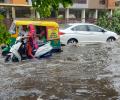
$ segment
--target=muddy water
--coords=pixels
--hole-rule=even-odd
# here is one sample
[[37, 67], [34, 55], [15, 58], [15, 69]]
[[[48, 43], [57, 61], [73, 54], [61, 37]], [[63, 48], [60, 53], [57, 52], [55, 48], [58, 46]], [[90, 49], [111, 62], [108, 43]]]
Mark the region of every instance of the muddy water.
[[73, 46], [69, 46], [63, 47], [63, 52], [57, 54], [53, 54], [53, 56], [49, 58], [45, 59], [37, 60], [24, 61], [20, 63], [5, 63], [3, 62], [3, 58], [1, 56], [0, 63], [0, 100], [119, 100], [120, 98], [120, 61], [120, 45], [119, 40], [118, 42], [109, 44], [103, 44], [85, 45], [81, 45], [78, 47]]

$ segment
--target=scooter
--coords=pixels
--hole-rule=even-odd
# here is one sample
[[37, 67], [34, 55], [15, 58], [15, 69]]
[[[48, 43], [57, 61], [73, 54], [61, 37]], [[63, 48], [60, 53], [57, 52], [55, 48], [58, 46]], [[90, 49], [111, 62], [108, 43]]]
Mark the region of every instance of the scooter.
[[[19, 51], [21, 48], [23, 51], [24, 46], [22, 41], [22, 37], [18, 37], [16, 40], [15, 44], [11, 47], [10, 51], [5, 58], [5, 62], [11, 61], [14, 62], [20, 61], [19, 62], [22, 60], [28, 59], [27, 55], [25, 54], [23, 54], [24, 56], [21, 55]], [[49, 55], [50, 57], [51, 53], [52, 49], [53, 49], [51, 45], [50, 46], [50, 42], [46, 42], [48, 43], [40, 45], [39, 46], [37, 50], [33, 50], [33, 54], [35, 58], [39, 59], [43, 57], [45, 57]]]

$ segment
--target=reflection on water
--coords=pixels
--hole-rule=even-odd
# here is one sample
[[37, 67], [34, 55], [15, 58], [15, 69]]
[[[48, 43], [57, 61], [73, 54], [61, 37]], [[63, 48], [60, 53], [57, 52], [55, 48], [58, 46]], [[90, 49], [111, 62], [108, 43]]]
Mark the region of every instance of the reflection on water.
[[0, 61], [1, 65], [0, 66], [0, 100], [35, 100], [39, 99], [44, 100], [97, 100], [95, 99], [102, 100], [115, 100], [119, 99], [120, 94], [118, 93], [120, 92], [118, 80], [120, 80], [120, 75], [119, 73], [120, 71], [118, 67], [120, 63], [119, 62], [119, 43], [114, 43], [112, 44], [101, 44], [87, 45], [73, 46], [69, 46], [63, 47], [63, 52], [57, 54], [53, 54], [52, 58], [46, 59], [36, 60], [21, 62], [23, 63], [16, 63], [4, 64], [2, 58]]

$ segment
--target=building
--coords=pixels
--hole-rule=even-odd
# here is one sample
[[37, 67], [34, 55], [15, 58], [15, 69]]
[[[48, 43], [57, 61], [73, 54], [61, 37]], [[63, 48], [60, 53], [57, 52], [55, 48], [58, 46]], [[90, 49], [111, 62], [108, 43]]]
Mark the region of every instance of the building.
[[120, 8], [120, 0], [116, 0], [116, 7]]
[[[116, 0], [73, 0], [73, 4], [72, 6], [67, 8], [68, 9], [64, 9], [60, 4], [59, 14], [64, 16], [66, 18], [77, 18], [83, 20], [81, 21], [85, 21], [87, 19], [92, 18], [97, 19], [98, 17], [101, 13], [102, 12], [106, 10], [111, 16], [112, 14], [112, 12], [115, 8], [115, 2]], [[31, 0], [0, 0], [0, 12], [4, 14], [6, 18], [14, 18], [12, 19], [19, 18], [31, 17], [34, 18], [35, 17], [39, 18], [38, 14], [32, 9], [32, 4]], [[118, 1], [120, 0], [117, 0]]]
[[0, 0], [0, 12], [3, 13], [6, 18], [14, 18], [12, 19], [19, 18], [23, 18], [33, 15], [33, 13], [31, 9], [31, 0]]
[[62, 6], [59, 7], [61, 8], [59, 12], [65, 16], [65, 18], [69, 18], [73, 17], [76, 18], [80, 18], [84, 23], [86, 18], [87, 19], [92, 18], [97, 19], [100, 13], [101, 12], [106, 10], [111, 16], [112, 14], [112, 12], [115, 8], [115, 0], [73, 0], [73, 4], [72, 6], [67, 8], [66, 10], [65, 8], [65, 13], [64, 15], [64, 10]]

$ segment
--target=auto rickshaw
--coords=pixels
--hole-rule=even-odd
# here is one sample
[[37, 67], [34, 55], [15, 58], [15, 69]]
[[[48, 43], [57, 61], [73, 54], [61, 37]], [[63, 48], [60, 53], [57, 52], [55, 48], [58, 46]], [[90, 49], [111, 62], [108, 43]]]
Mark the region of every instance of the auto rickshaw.
[[15, 42], [17, 37], [21, 35], [21, 32], [20, 32], [23, 26], [27, 26], [26, 27], [30, 25], [31, 24], [33, 24], [34, 25], [36, 30], [36, 34], [39, 35], [41, 34], [40, 30], [41, 26], [43, 30], [44, 28], [45, 34], [42, 38], [42, 41], [45, 43], [49, 41], [51, 42], [51, 46], [53, 47], [53, 51], [52, 49], [53, 52], [57, 52], [61, 51], [60, 38], [58, 33], [59, 31], [59, 26], [56, 22], [50, 21], [41, 21], [25, 20], [14, 20], [13, 23], [12, 23], [10, 28], [9, 31], [11, 35], [10, 41], [12, 41], [9, 43], [11, 44], [2, 49], [2, 55], [4, 55], [4, 56], [9, 52], [10, 48]]

